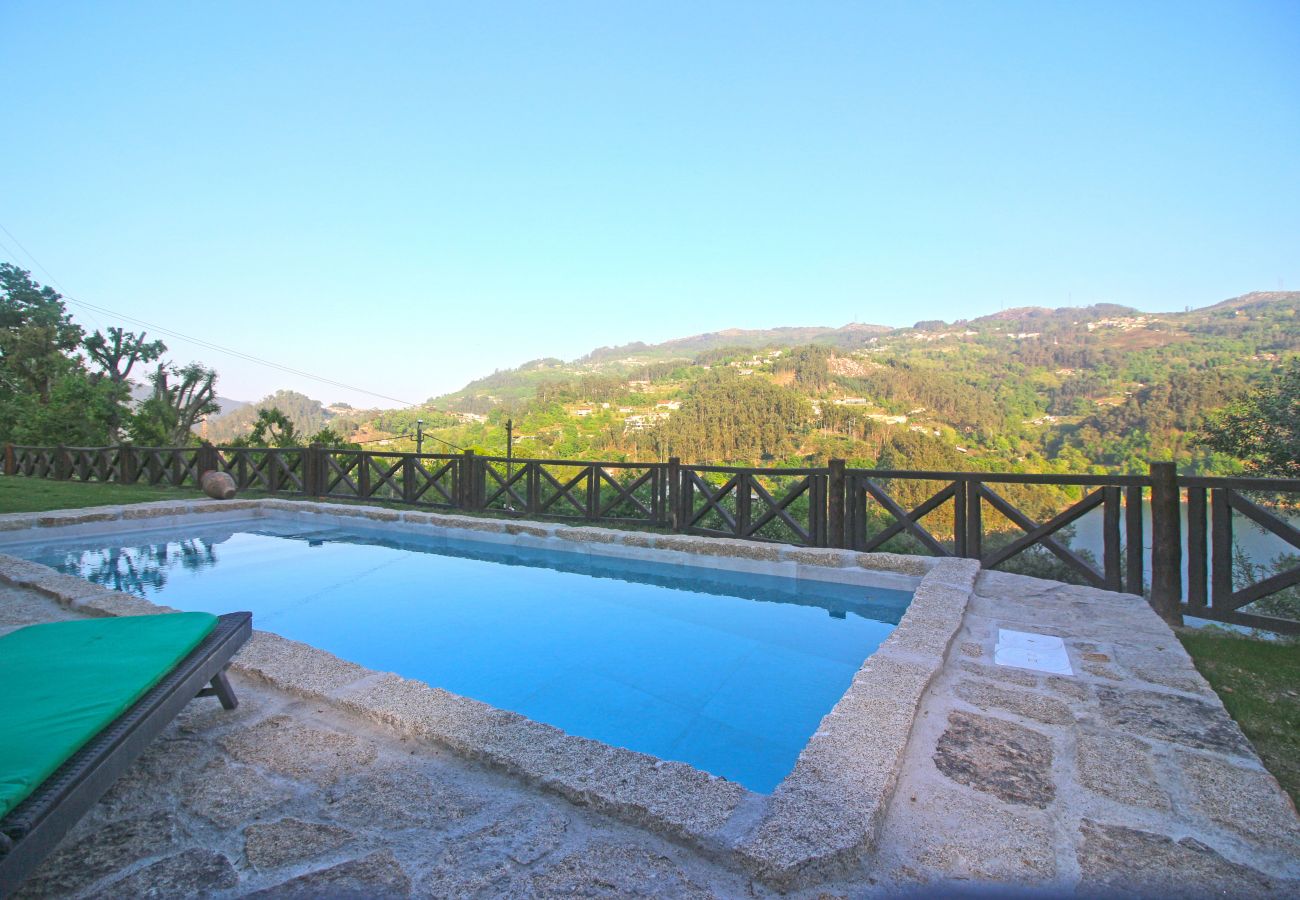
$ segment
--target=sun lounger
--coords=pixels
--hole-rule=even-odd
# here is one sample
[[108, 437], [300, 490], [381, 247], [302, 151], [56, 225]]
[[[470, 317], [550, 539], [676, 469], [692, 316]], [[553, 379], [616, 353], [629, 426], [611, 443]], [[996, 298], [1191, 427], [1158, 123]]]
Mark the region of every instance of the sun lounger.
[[0, 637], [0, 897], [9, 895], [194, 696], [216, 696], [227, 710], [237, 703], [224, 672], [231, 659], [251, 635], [251, 613], [241, 612], [216, 617], [202, 612], [94, 619], [33, 625]]

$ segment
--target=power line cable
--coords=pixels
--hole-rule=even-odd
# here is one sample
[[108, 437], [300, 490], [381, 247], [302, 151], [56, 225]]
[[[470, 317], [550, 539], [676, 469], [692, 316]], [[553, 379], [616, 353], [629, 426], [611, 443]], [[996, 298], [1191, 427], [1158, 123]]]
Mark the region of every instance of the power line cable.
[[105, 307], [65, 295], [65, 299], [72, 303], [150, 328], [154, 330], [203, 347], [261, 365], [343, 389], [391, 401], [407, 407], [422, 406], [411, 401], [372, 391], [249, 354], [199, 338]]
[[41, 271], [45, 274], [47, 278], [63, 291], [63, 286], [26, 248], [7, 228], [0, 224], [0, 231], [3, 231]]
[[[60, 291], [64, 291], [63, 285], [57, 280], [11, 232], [0, 223], [0, 231], [4, 232], [31, 262], [45, 274], [46, 278], [60, 289]], [[14, 260], [18, 260], [19, 256], [0, 241], [0, 247], [4, 248], [6, 253]], [[90, 317], [98, 327], [104, 327], [102, 322], [91, 312]]]
[[[434, 408], [368, 390], [311, 373], [248, 354], [198, 338], [104, 307], [64, 295], [64, 299], [81, 306], [85, 306], [99, 311], [214, 350], [281, 371], [310, 379], [339, 388], [392, 401], [407, 407]], [[431, 439], [459, 450], [464, 450], [457, 445], [431, 435], [425, 436]]]
[[3, 249], [6, 255], [13, 259], [18, 259], [18, 255], [11, 250], [3, 241], [0, 241], [0, 249]]
[[[226, 347], [92, 303], [72, 297], [65, 292], [62, 298], [79, 306], [144, 326], [185, 341], [258, 364], [354, 392], [387, 400], [409, 407], [421, 406], [415, 403], [334, 380]], [[63, 290], [63, 286], [1, 223], [0, 230], [9, 237], [56, 286]]]
[[[63, 299], [74, 304], [128, 321], [203, 347], [257, 364], [350, 391], [394, 402], [406, 407], [420, 407], [424, 405], [369, 390], [321, 376], [213, 343], [118, 311], [69, 296], [64, 292]], [[0, 224], [0, 228], [46, 276], [52, 282], [63, 291], [63, 286], [18, 240], [7, 228]], [[463, 448], [435, 436], [425, 434], [428, 438], [458, 450]], [[7, 253], [17, 258], [8, 247], [0, 243]]]
[[[406, 439], [410, 432], [409, 424], [401, 433], [391, 437], [376, 438], [365, 441], [360, 441], [350, 442], [361, 445]], [[465, 448], [435, 436], [427, 432], [423, 432], [423, 439], [435, 441], [462, 452], [464, 452]]]

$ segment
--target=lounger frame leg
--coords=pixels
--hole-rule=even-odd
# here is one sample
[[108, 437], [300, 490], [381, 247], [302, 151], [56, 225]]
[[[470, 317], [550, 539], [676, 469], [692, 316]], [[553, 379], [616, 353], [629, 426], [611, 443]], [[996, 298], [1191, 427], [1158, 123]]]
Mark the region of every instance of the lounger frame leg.
[[197, 696], [201, 697], [210, 696], [216, 696], [225, 710], [232, 710], [237, 707], [238, 701], [226, 674], [226, 667], [217, 673], [211, 681], [209, 686], [200, 690]]

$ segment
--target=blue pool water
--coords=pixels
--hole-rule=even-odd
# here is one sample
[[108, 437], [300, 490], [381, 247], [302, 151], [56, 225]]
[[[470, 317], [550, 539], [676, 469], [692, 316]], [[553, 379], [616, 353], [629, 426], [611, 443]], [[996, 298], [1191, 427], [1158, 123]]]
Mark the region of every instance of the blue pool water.
[[897, 624], [912, 595], [903, 591], [838, 585], [433, 538], [419, 541], [258, 521], [244, 526], [204, 527], [183, 537], [143, 534], [10, 550], [55, 568], [186, 611], [252, 610], [256, 627], [317, 646], [370, 668], [391, 671], [557, 726], [565, 731], [686, 763], [767, 793], [785, 776], [821, 719], [847, 689], [854, 673]]

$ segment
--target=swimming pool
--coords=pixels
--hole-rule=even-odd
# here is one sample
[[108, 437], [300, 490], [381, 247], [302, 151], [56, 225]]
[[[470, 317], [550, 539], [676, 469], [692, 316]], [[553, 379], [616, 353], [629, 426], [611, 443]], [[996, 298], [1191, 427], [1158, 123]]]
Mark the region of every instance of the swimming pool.
[[908, 606], [910, 591], [538, 549], [445, 537], [398, 538], [392, 532], [265, 520], [187, 528], [183, 533], [137, 532], [10, 547], [7, 551], [98, 583], [183, 610], [252, 609], [257, 627], [322, 648], [367, 667], [396, 673], [516, 712], [575, 734], [695, 766], [767, 793], [785, 777], [820, 721], [845, 692], [862, 663], [891, 632]]

